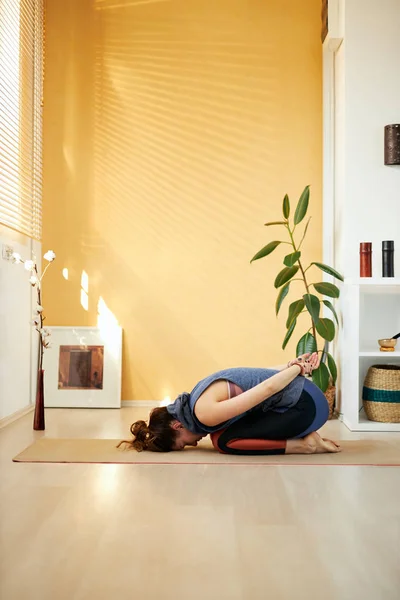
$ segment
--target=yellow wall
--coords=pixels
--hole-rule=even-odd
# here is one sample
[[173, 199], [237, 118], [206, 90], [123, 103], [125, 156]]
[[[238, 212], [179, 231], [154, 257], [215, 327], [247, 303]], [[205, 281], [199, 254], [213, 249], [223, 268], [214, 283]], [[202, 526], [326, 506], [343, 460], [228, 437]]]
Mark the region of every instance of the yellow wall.
[[[321, 258], [321, 57], [319, 0], [81, 0], [47, 0], [44, 129], [44, 248], [56, 251], [58, 269], [49, 270], [44, 292], [49, 325], [95, 325], [100, 296], [124, 329], [123, 399], [158, 399], [190, 389], [201, 377], [226, 366], [266, 366], [289, 359], [294, 353], [294, 342], [284, 353], [280, 346], [285, 332], [285, 318], [275, 319], [273, 279], [281, 266], [284, 250], [250, 266], [249, 259], [276, 234], [262, 223], [281, 217], [281, 199], [287, 191], [294, 202], [306, 184], [312, 184], [310, 213], [313, 217], [305, 253], [312, 261]], [[85, 312], [80, 303], [82, 269], [89, 276], [89, 310]], [[69, 281], [62, 278], [62, 268], [69, 268]]]

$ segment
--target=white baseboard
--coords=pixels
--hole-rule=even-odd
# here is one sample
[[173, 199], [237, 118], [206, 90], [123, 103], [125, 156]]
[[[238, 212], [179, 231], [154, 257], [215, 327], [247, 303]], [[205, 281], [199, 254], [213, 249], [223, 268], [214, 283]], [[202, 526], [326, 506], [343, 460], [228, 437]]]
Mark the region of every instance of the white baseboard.
[[34, 410], [34, 405], [30, 405], [28, 406], [23, 408], [8, 416], [1, 419], [0, 420], [0, 429], [5, 427], [10, 424]]
[[[133, 400], [122, 400], [121, 403], [121, 408], [129, 407], [138, 408], [153, 408], [163, 406], [163, 401]], [[10, 424], [34, 410], [34, 405], [30, 405], [26, 407], [17, 411], [11, 415], [0, 419], [0, 430]]]
[[122, 408], [127, 407], [150, 407], [150, 408], [162, 406], [163, 402], [162, 401], [158, 401], [134, 400], [122, 400], [121, 402], [121, 406]]

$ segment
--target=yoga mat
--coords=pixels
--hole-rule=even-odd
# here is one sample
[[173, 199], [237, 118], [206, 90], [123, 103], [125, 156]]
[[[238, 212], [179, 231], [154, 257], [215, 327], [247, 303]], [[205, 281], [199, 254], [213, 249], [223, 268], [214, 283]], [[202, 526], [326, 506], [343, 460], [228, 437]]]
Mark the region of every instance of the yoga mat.
[[185, 464], [240, 465], [331, 465], [400, 466], [400, 441], [387, 441], [365, 440], [341, 441], [342, 452], [334, 454], [250, 456], [239, 456], [223, 454], [216, 451], [208, 439], [203, 440], [196, 448], [188, 447], [182, 451], [175, 451], [167, 453], [158, 453], [146, 451], [139, 453], [131, 449], [117, 449], [118, 439], [60, 439], [43, 437], [35, 442], [14, 458], [13, 462], [52, 463], [106, 463], [145, 464]]

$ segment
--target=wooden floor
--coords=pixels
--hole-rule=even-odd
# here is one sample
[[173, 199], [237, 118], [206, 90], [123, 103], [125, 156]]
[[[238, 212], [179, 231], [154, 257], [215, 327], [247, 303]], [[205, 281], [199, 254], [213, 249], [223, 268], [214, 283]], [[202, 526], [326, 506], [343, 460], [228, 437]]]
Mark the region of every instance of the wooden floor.
[[[199, 600], [293, 600], [398, 600], [400, 596], [400, 467], [324, 467], [192, 465], [90, 465], [17, 464], [11, 462], [12, 457], [38, 437], [125, 437], [131, 421], [146, 415], [147, 409], [125, 408], [121, 410], [46, 410], [46, 433], [33, 433], [31, 413], [0, 431], [0, 487], [1, 550], [0, 600]], [[337, 421], [328, 423], [323, 432], [338, 438], [400, 439], [400, 434], [352, 434]]]

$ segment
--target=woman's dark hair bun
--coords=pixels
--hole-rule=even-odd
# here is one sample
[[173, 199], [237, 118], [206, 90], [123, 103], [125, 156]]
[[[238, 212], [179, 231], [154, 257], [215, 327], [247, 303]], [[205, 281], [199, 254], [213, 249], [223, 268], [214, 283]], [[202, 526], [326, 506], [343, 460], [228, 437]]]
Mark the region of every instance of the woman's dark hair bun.
[[140, 452], [144, 450], [148, 450], [158, 452], [167, 452], [173, 450], [176, 435], [176, 431], [171, 426], [174, 419], [168, 412], [166, 407], [157, 407], [152, 410], [150, 414], [149, 425], [143, 420], [138, 420], [131, 425], [130, 430], [133, 436], [133, 440], [120, 442], [117, 447], [126, 444], [132, 448]]
[[133, 440], [132, 445], [137, 451], [141, 451], [146, 449], [147, 443], [149, 436], [149, 428], [146, 422], [140, 419], [131, 425], [130, 430], [135, 439]]

